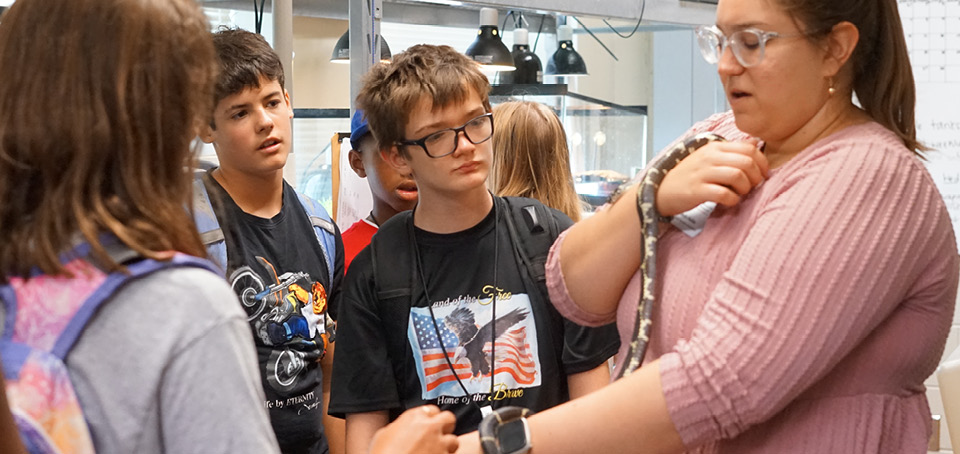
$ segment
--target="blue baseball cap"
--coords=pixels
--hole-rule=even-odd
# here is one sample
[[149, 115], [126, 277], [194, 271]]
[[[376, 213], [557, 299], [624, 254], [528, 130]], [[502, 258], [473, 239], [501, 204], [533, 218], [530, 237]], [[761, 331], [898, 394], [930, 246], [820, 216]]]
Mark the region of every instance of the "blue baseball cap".
[[362, 110], [357, 109], [351, 120], [351, 129], [350, 142], [353, 149], [359, 151], [359, 141], [365, 136], [370, 133], [368, 123]]

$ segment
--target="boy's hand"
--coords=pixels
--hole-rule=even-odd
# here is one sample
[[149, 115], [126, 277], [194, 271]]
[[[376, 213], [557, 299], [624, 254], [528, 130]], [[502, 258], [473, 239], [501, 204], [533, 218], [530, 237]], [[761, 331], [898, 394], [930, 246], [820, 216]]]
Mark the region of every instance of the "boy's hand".
[[444, 454], [456, 452], [459, 444], [458, 438], [452, 434], [456, 421], [454, 414], [448, 411], [441, 412], [437, 406], [427, 405], [409, 409], [400, 415], [398, 419], [377, 431], [371, 443], [370, 454]]
[[751, 139], [744, 142], [711, 142], [691, 154], [666, 174], [657, 192], [656, 201], [657, 209], [662, 216], [673, 216], [689, 210], [708, 200], [726, 206], [733, 206], [739, 203], [740, 199], [763, 181], [769, 173], [769, 167], [767, 159], [757, 147], [758, 139]]

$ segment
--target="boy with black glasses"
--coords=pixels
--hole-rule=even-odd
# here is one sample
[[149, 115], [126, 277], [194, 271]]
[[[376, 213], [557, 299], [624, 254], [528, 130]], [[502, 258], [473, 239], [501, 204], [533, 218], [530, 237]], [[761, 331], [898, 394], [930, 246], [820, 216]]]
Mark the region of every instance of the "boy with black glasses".
[[489, 83], [474, 62], [447, 46], [417, 45], [394, 57], [392, 64], [373, 67], [356, 102], [366, 113], [371, 131], [384, 149], [383, 158], [401, 173], [411, 173], [418, 184], [419, 202], [413, 211], [397, 214], [382, 226], [369, 247], [357, 255], [347, 275], [339, 322], [340, 352], [335, 359], [330, 413], [347, 417], [347, 454], [365, 452], [374, 433], [405, 409], [431, 403], [457, 414], [457, 435], [475, 430], [483, 415], [503, 406], [514, 405], [540, 411], [604, 386], [610, 378], [605, 362], [620, 346], [613, 325], [591, 330], [564, 320], [551, 306], [543, 278], [543, 263], [551, 243], [571, 222], [566, 216], [530, 199], [493, 197], [485, 183], [491, 165], [493, 122], [488, 97]]

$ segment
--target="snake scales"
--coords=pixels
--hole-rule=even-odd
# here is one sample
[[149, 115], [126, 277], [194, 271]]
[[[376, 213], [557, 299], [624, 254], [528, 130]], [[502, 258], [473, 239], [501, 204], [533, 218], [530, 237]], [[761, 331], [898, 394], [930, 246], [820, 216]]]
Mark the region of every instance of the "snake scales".
[[723, 137], [710, 133], [702, 133], [685, 140], [668, 150], [660, 160], [656, 161], [649, 166], [637, 189], [637, 208], [641, 223], [641, 241], [643, 252], [641, 263], [641, 287], [632, 338], [625, 360], [625, 366], [620, 368], [616, 380], [629, 375], [642, 365], [649, 340], [652, 310], [655, 303], [654, 298], [656, 267], [656, 249], [659, 233], [659, 223], [662, 218], [656, 207], [656, 193], [665, 175], [682, 160], [701, 147], [712, 141], [723, 141]]

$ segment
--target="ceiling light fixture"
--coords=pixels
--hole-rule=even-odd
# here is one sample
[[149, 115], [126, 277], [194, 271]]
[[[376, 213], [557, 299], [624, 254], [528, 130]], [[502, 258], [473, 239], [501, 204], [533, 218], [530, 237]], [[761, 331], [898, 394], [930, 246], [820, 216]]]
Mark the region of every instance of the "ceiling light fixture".
[[[351, 55], [350, 48], [349, 29], [341, 35], [334, 47], [330, 61], [333, 63], [345, 64], [349, 64]], [[390, 49], [387, 43], [382, 37], [378, 35], [378, 39], [380, 40], [380, 62], [389, 62], [392, 56]]]
[[476, 39], [467, 49], [465, 54], [483, 66], [485, 70], [500, 71], [512, 71], [516, 69], [511, 53], [503, 43], [497, 26], [498, 16], [497, 10], [493, 8], [481, 8], [480, 13], [480, 25]]
[[557, 27], [557, 37], [559, 45], [558, 49], [550, 58], [547, 63], [545, 74], [549, 75], [564, 76], [579, 76], [588, 74], [584, 60], [576, 50], [574, 50], [572, 39], [573, 34], [571, 26], [565, 24]]

